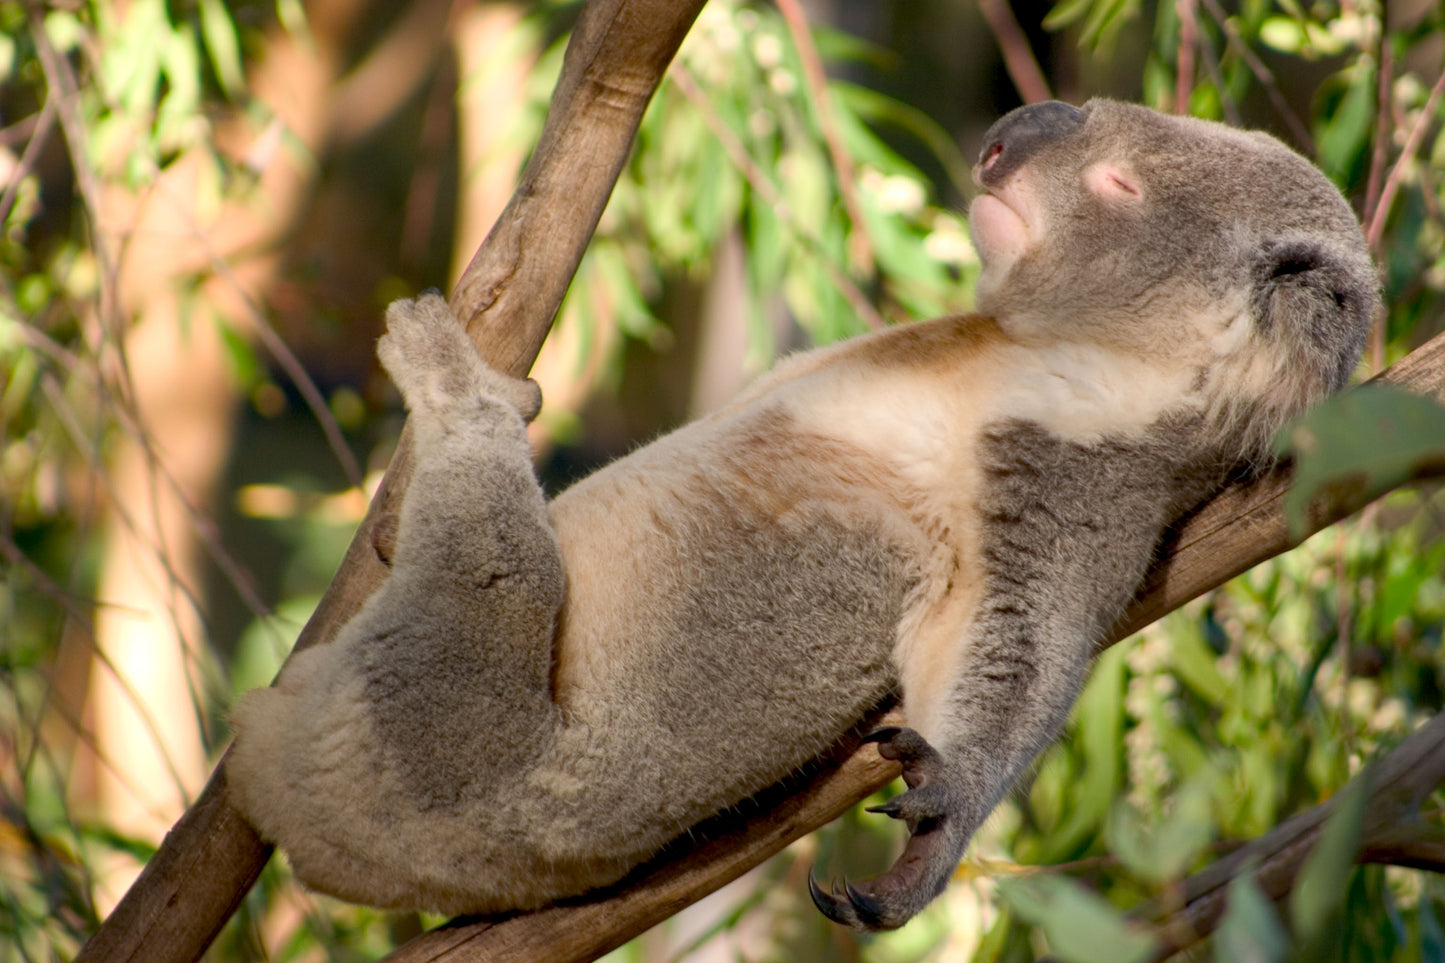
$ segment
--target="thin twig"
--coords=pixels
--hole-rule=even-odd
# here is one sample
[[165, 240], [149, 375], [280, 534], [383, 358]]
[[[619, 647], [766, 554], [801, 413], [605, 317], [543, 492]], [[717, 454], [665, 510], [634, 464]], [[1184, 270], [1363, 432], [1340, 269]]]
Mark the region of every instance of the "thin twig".
[[[199, 619], [204, 608], [176, 571], [172, 558], [160, 544], [147, 538], [140, 525], [125, 507], [111, 477], [104, 471], [101, 453], [84, 443], [84, 433], [61, 396], [54, 378], [47, 374], [41, 381], [42, 390], [73, 443], [87, 458], [93, 473], [102, 479], [112, 502], [111, 507], [124, 528], [156, 558], [164, 574], [168, 588], [182, 596]], [[148, 732], [160, 750], [167, 769], [181, 797], [189, 802], [181, 774], [167, 751], [163, 732], [150, 714], [147, 704], [102, 646], [96, 643], [93, 632], [90, 636], [92, 654], [106, 667], [144, 722]], [[189, 670], [197, 666], [194, 652], [185, 644], [177, 613], [178, 607], [174, 601], [166, 608], [176, 637], [181, 643], [183, 660]]]
[[1306, 126], [1295, 113], [1281, 92], [1271, 71], [1251, 50], [1230, 17], [1217, 0], [1202, 0], [1205, 7], [1224, 33], [1228, 44], [1252, 71], [1272, 104], [1289, 129], [1298, 146], [1307, 154], [1314, 154], [1312, 135]]
[[[1364, 203], [1365, 223], [1373, 223], [1381, 202], [1385, 169], [1388, 164], [1388, 149], [1391, 131], [1394, 58], [1388, 36], [1388, 9], [1382, 15], [1383, 19], [1379, 33], [1377, 83], [1377, 115]], [[1367, 352], [1371, 373], [1378, 373], [1385, 363], [1386, 341], [1386, 314], [1378, 311], [1372, 321]], [[1378, 263], [1383, 263], [1381, 246], [1371, 242], [1370, 248]]]
[[[0, 223], [4, 222], [9, 215], [22, 183], [33, 167], [56, 122], [57, 114], [53, 97], [47, 96], [40, 111], [26, 119], [32, 132], [24, 150], [15, 165], [0, 197]], [[20, 128], [19, 123], [10, 129]]]
[[1175, 113], [1183, 116], [1189, 113], [1195, 74], [1194, 63], [1195, 46], [1198, 41], [1196, 0], [1176, 0], [1176, 10], [1180, 24], [1176, 58]]
[[[49, 91], [47, 100], [54, 102], [60, 125], [65, 135], [72, 171], [90, 225], [91, 247], [99, 268], [99, 320], [105, 329], [114, 335], [117, 351], [123, 352], [123, 316], [120, 306], [118, 261], [99, 217], [102, 208], [101, 189], [98, 177], [87, 156], [87, 131], [78, 110], [80, 85], [67, 60], [59, 55], [50, 42], [39, 5], [26, 5], [30, 33]], [[129, 382], [123, 381], [127, 395], [133, 397], [134, 393]], [[128, 379], [128, 368], [123, 367], [123, 376]]]
[[827, 86], [827, 79], [821, 58], [813, 41], [807, 19], [799, 0], [777, 0], [777, 5], [787, 25], [802, 64], [805, 82], [809, 88], [817, 111], [824, 140], [832, 161], [841, 197], [852, 228], [848, 235], [849, 259], [851, 268], [866, 277], [874, 273], [874, 258], [865, 220], [857, 196], [856, 177], [851, 157], [843, 147]]
[[888, 324], [856, 283], [828, 254], [821, 241], [796, 222], [781, 193], [748, 153], [746, 147], [717, 113], [691, 73], [679, 62], [674, 62], [668, 74], [687, 100], [694, 105], [733, 163], [759, 196], [817, 258], [819, 263], [852, 308], [871, 330], [880, 330]]
[[1400, 154], [1385, 181], [1380, 193], [1379, 201], [1365, 226], [1367, 242], [1372, 250], [1376, 249], [1391, 207], [1408, 163], [1412, 161], [1421, 144], [1427, 127], [1434, 116], [1440, 97], [1445, 91], [1445, 71], [1443, 71], [1431, 90], [1424, 107], [1407, 137]]
[[1050, 100], [1052, 96], [1048, 83], [1025, 35], [1018, 23], [1007, 0], [979, 0], [978, 8], [993, 34], [1007, 72], [1022, 100], [1029, 104]]
[[1219, 56], [1215, 51], [1213, 44], [1204, 39], [1196, 47], [1210, 79], [1219, 93], [1220, 106], [1225, 120], [1231, 125], [1237, 127], [1243, 126], [1243, 120], [1234, 99], [1228, 95], [1228, 90]]
[[[261, 597], [252, 577], [226, 549], [215, 522], [188, 498], [181, 489], [179, 482], [156, 457], [153, 464], [186, 511], [198, 540], [253, 616], [261, 620], [273, 614]], [[19, 324], [17, 330], [28, 348], [47, 355], [73, 377], [83, 370], [91, 373], [90, 386], [128, 434], [142, 444], [149, 445], [149, 438], [134, 418], [131, 410], [114, 398], [96, 366], [29, 325]], [[72, 438], [78, 449], [89, 456], [93, 476], [109, 481], [110, 475], [103, 468], [97, 444], [91, 440], [84, 449], [80, 444], [78, 423], [72, 415], [69, 421]], [[117, 492], [110, 490], [108, 501], [118, 507], [120, 503]], [[126, 519], [132, 533], [137, 534], [130, 520]], [[63, 395], [56, 393], [54, 398], [63, 400]]]

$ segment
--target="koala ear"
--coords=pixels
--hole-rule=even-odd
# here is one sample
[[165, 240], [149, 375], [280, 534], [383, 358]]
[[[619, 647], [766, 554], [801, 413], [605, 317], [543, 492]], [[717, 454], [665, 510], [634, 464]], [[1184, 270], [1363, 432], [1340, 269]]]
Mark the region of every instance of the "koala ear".
[[1320, 395], [1344, 386], [1358, 361], [1376, 301], [1376, 278], [1365, 253], [1323, 243], [1316, 238], [1269, 239], [1260, 246], [1255, 277], [1256, 321], [1260, 334], [1280, 346], [1296, 368], [1296, 374], [1313, 380]]

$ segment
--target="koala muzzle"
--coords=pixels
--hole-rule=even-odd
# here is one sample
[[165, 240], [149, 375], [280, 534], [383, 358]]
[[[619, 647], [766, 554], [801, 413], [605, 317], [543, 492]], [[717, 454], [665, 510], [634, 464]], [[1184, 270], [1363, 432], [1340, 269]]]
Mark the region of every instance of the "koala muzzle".
[[1042, 146], [1076, 132], [1084, 124], [1085, 114], [1081, 109], [1057, 100], [1017, 108], [996, 121], [984, 135], [984, 145], [973, 174], [981, 186], [992, 187], [1002, 183]]

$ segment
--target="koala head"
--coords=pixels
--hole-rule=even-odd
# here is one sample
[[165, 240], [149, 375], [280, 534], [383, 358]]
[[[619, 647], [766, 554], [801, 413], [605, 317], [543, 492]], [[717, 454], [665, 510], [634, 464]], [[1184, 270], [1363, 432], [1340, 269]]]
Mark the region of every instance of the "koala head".
[[1376, 303], [1377, 282], [1357, 220], [1337, 189], [1309, 162], [1267, 134], [1242, 131], [1198, 119], [1164, 115], [1137, 105], [1094, 99], [1081, 108], [1051, 101], [1014, 110], [989, 128], [974, 175], [983, 191], [970, 206], [970, 227], [984, 267], [978, 285], [978, 307], [1018, 339], [1077, 340], [1146, 353], [1162, 362], [1198, 366], [1207, 393], [1270, 410], [1276, 424], [1345, 382], [1357, 361]]

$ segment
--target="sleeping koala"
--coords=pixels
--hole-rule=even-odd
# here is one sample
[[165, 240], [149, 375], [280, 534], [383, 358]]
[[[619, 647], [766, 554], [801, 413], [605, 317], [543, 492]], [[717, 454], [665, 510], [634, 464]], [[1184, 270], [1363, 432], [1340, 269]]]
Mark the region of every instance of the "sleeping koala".
[[826, 750], [882, 700], [900, 693], [908, 725], [871, 733], [880, 753], [901, 763], [908, 789], [881, 808], [910, 831], [904, 854], [886, 875], [813, 897], [828, 917], [863, 928], [899, 927], [942, 890], [976, 828], [1065, 721], [1095, 647], [1135, 594], [1165, 528], [1243, 466], [1268, 459], [1268, 440], [1281, 423], [1348, 379], [1376, 304], [1376, 279], [1352, 211], [1322, 174], [1271, 137], [1098, 99], [1081, 108], [1051, 102], [1010, 112], [986, 134], [969, 221], [983, 265], [976, 314], [896, 327], [788, 359], [722, 410], [656, 441], [547, 501], [534, 478], [523, 426], [539, 405], [535, 387], [489, 370], [439, 296], [391, 305], [379, 353], [410, 408], [418, 461], [400, 517], [390, 577], [332, 643], [297, 653], [273, 687], [249, 693], [234, 710], [233, 799], [311, 887], [357, 902], [455, 913], [528, 909], [614, 882], [678, 835], [780, 780]]

